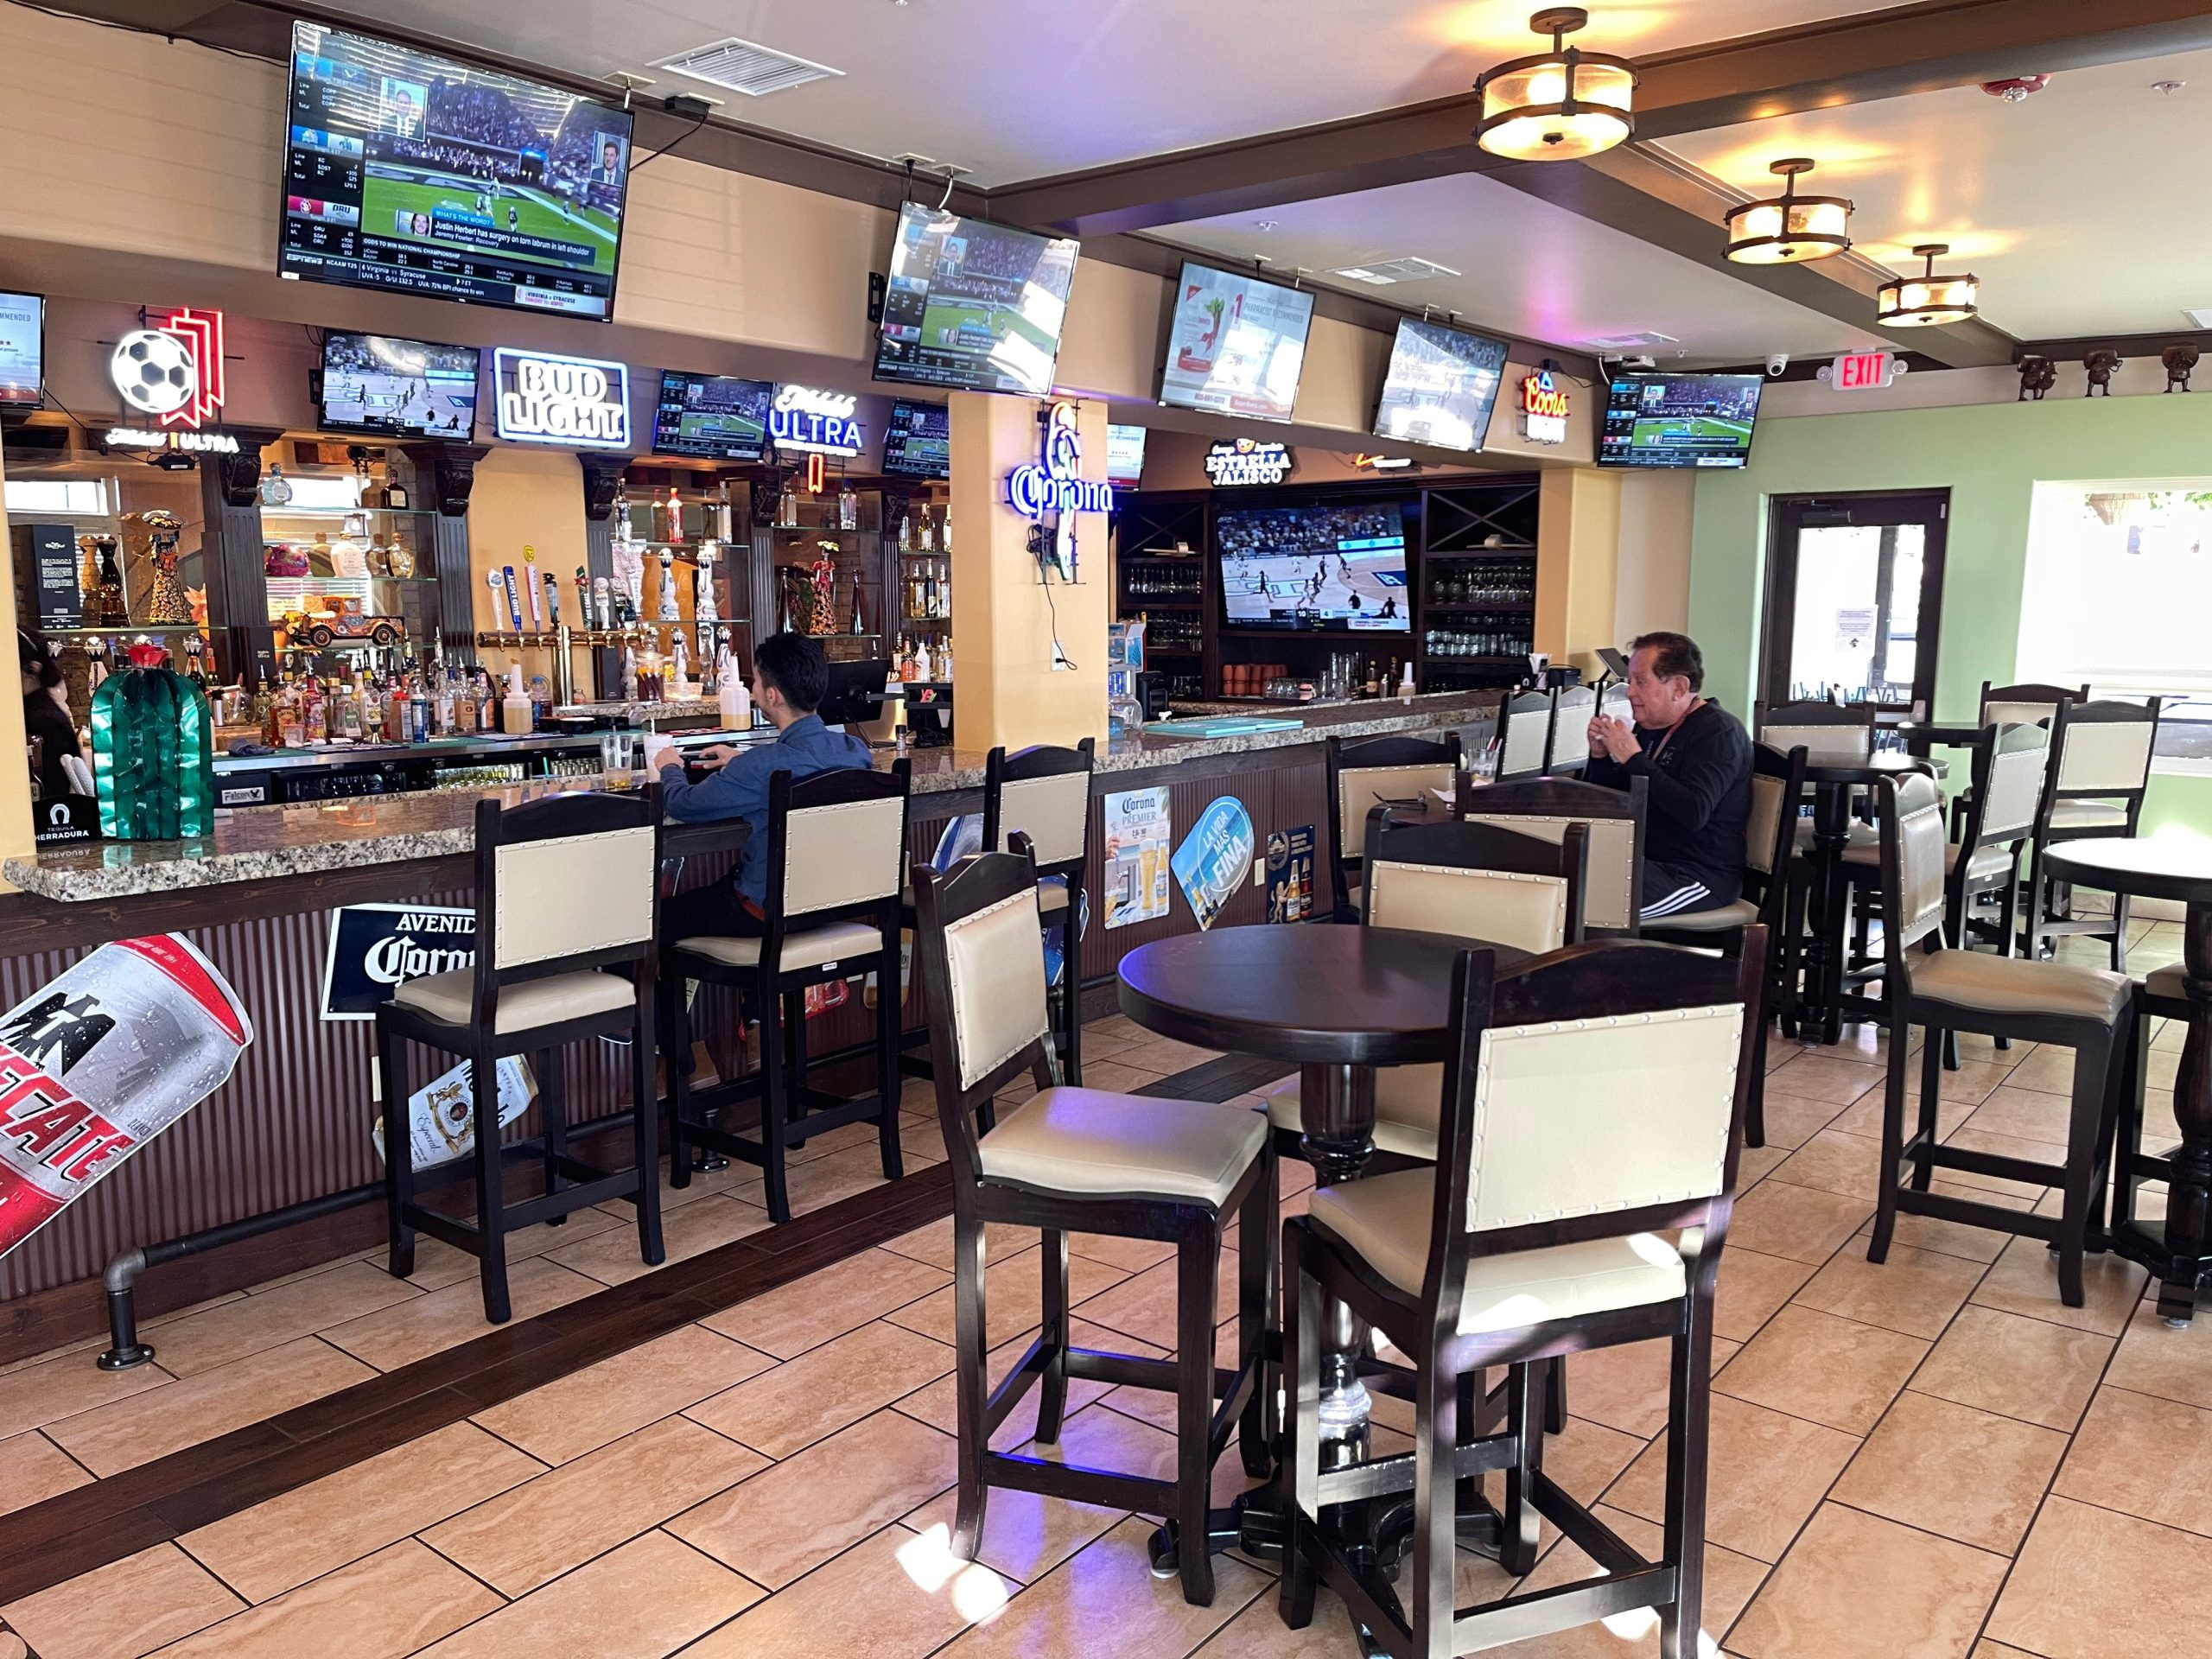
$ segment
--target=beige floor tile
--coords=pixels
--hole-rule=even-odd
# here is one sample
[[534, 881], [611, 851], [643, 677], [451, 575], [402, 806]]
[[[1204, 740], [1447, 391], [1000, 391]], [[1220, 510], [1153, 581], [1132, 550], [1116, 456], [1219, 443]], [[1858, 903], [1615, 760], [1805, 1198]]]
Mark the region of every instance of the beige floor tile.
[[[1657, 1613], [1648, 1610], [1488, 1650], [1501, 1659], [1656, 1659], [1660, 1649]], [[1726, 1630], [1758, 1589], [1768, 1571], [1765, 1564], [1710, 1545], [1704, 1554], [1704, 1591], [1699, 1653], [1714, 1653], [1713, 1633]], [[1514, 1589], [1530, 1592], [1577, 1584], [1603, 1576], [1594, 1561], [1570, 1542], [1562, 1541], [1547, 1552], [1534, 1571]], [[1618, 1510], [1600, 1508], [1598, 1517], [1648, 1560], [1656, 1559], [1664, 1546], [1662, 1528]]]
[[2069, 1097], [2016, 1086], [2009, 1082], [1993, 1091], [1966, 1122], [1968, 1128], [2063, 1145], [2068, 1138], [2071, 1110]]
[[739, 1343], [695, 1325], [682, 1327], [475, 1414], [477, 1423], [547, 1464], [565, 1464], [757, 1375], [769, 1367], [771, 1360]]
[[[953, 1224], [950, 1215], [886, 1243], [882, 1249], [925, 1262], [950, 1274], [953, 1260]], [[985, 1259], [987, 1267], [1039, 1243], [1041, 1235], [1038, 1230], [992, 1222], [985, 1227]]]
[[1831, 1122], [1837, 1116], [1840, 1109], [1834, 1103], [1806, 1099], [1779, 1089], [1776, 1080], [1770, 1078], [1764, 1102], [1766, 1138], [1769, 1147], [1796, 1148]]
[[625, 1659], [669, 1654], [760, 1600], [761, 1590], [706, 1556], [657, 1529], [613, 1550], [423, 1650], [421, 1659], [511, 1659], [558, 1654], [562, 1659]]
[[953, 1370], [953, 1349], [888, 1323], [876, 1320], [690, 1408], [686, 1414], [772, 1458], [783, 1458], [844, 1427]]
[[1822, 1507], [1728, 1636], [1729, 1648], [1750, 1659], [1792, 1659], [1817, 1654], [1823, 1659], [1964, 1659], [1976, 1640], [1983, 1614], [1998, 1592], [2007, 1566], [2004, 1557], [1941, 1539], [1834, 1503]]
[[[2074, 1440], [2053, 1491], [2171, 1527], [2212, 1536], [2212, 1411], [2107, 1386], [2099, 1390]], [[2212, 1611], [2212, 1586], [2208, 1586], [2208, 1611]]]
[[667, 1529], [763, 1586], [780, 1590], [832, 1556], [949, 1487], [956, 1478], [957, 1442], [950, 1437], [896, 1412], [884, 1410], [806, 1449], [730, 1491], [701, 1503], [669, 1522]]
[[372, 1369], [315, 1338], [303, 1338], [138, 1397], [127, 1399], [54, 1424], [48, 1432], [70, 1454], [103, 1478], [272, 1416], [372, 1376]]
[[[538, 1224], [506, 1236], [507, 1258], [512, 1270], [512, 1264], [575, 1243], [632, 1222], [633, 1212], [625, 1206], [618, 1213], [595, 1207], [575, 1212], [559, 1225]], [[477, 1278], [477, 1258], [442, 1241], [417, 1236], [416, 1271], [406, 1282], [422, 1290], [433, 1291]], [[382, 1265], [383, 1251], [372, 1259], [373, 1265]]]
[[1356, 1637], [1344, 1605], [1327, 1587], [1318, 1588], [1313, 1621], [1302, 1630], [1290, 1631], [1281, 1620], [1277, 1593], [1269, 1586], [1192, 1656], [1191, 1659], [1363, 1659], [1364, 1649]]
[[[995, 1346], [1039, 1325], [1042, 1313], [1042, 1252], [1032, 1249], [987, 1266], [984, 1276], [985, 1319], [988, 1340]], [[953, 1343], [955, 1329], [955, 1292], [950, 1285], [887, 1315], [893, 1322], [944, 1343]], [[1120, 1270], [1086, 1258], [1071, 1255], [1068, 1274], [1070, 1304], [1074, 1307], [1129, 1276]]]
[[[851, 1148], [791, 1166], [786, 1176], [788, 1194], [794, 1214], [804, 1214], [885, 1185], [880, 1152], [874, 1142]], [[925, 1166], [930, 1160], [920, 1149], [904, 1147], [902, 1166], [910, 1173]]]
[[779, 1358], [791, 1358], [950, 1284], [949, 1272], [890, 1250], [866, 1250], [819, 1271], [749, 1300], [702, 1321], [708, 1327]]
[[1792, 1155], [1793, 1149], [1770, 1145], [1764, 1147], [1743, 1149], [1738, 1155], [1738, 1191], [1739, 1194], [1749, 1191], [1772, 1173]]
[[982, 1566], [953, 1561], [939, 1541], [892, 1525], [867, 1538], [782, 1592], [759, 1604], [684, 1650], [682, 1659], [922, 1659], [943, 1646], [974, 1619], [997, 1612], [1014, 1589]]
[[2013, 1066], [2011, 1061], [1994, 1063], [1962, 1056], [1959, 1070], [1942, 1071], [1939, 1099], [1976, 1105], [1986, 1100], [1993, 1091], [2005, 1081]]
[[161, 1366], [180, 1376], [188, 1376], [416, 1297], [421, 1292], [404, 1281], [394, 1280], [380, 1268], [356, 1261], [297, 1279], [282, 1287], [226, 1302], [162, 1327], [156, 1344]]
[[[1895, 1220], [1892, 1243], [1953, 1255], [1986, 1265], [1996, 1262], [2013, 1236], [1994, 1230], [1937, 1217], [1901, 1214]], [[1932, 1181], [1931, 1191], [1977, 1202], [2024, 1210], [2033, 1207], [2033, 1196], [2018, 1191], [2005, 1194], [1986, 1188], [1967, 1186], [1944, 1179]], [[1854, 1249], [1863, 1255], [1865, 1241], [1872, 1236], [1872, 1219], [1860, 1227]]]
[[1781, 1310], [1753, 1341], [1713, 1376], [1717, 1391], [1859, 1435], [1868, 1433], [1929, 1350], [1925, 1341], [1795, 1305]]
[[1986, 1640], [1978, 1643], [1973, 1650], [1972, 1659], [2038, 1659], [2038, 1656], [2028, 1655], [2023, 1650]]
[[1151, 1240], [1124, 1238], [1087, 1233], [1077, 1233], [1070, 1235], [1070, 1251], [1134, 1274], [1173, 1260], [1176, 1253], [1175, 1244]]
[[2038, 1046], [2010, 1072], [2005, 1082], [2008, 1087], [2064, 1096], [2071, 1093], [2074, 1052], [2067, 1047], [2046, 1045]]
[[2201, 1659], [2204, 1649], [2207, 1586], [2212, 1585], [2212, 1540], [2056, 1497], [2046, 1501], [1986, 1627], [1990, 1638], [2052, 1659]]
[[[664, 1217], [664, 1265], [674, 1264], [767, 1228], [770, 1224], [766, 1208], [719, 1193], [668, 1212]], [[634, 1230], [617, 1227], [548, 1253], [547, 1259], [604, 1285], [623, 1284], [654, 1269], [642, 1261]]]
[[243, 1612], [160, 1651], [162, 1659], [391, 1659], [410, 1654], [497, 1608], [499, 1598], [417, 1541], [408, 1540]]
[[0, 1516], [22, 1509], [90, 1482], [92, 1477], [51, 1441], [33, 1431], [0, 1440]]
[[1571, 1414], [1646, 1440], [1664, 1427], [1668, 1411], [1670, 1344], [1663, 1338], [1610, 1346], [1570, 1356], [1567, 1363], [1567, 1395]]
[[[955, 1377], [950, 1374], [897, 1401], [897, 1408], [951, 1435], [958, 1433]], [[1015, 1450], [1027, 1444], [1034, 1435], [1039, 1400], [1038, 1389], [1031, 1387], [990, 1439], [995, 1450]], [[1143, 1357], [1161, 1357], [1151, 1345], [1078, 1320], [1071, 1324], [1071, 1338], [1075, 1346]], [[1027, 1336], [995, 1348], [989, 1357], [988, 1374], [992, 1388], [1000, 1382], [1027, 1351]], [[1072, 1378], [1068, 1388], [1066, 1411], [1071, 1414], [1116, 1391], [1108, 1383]]]
[[[1860, 1443], [1852, 1435], [1718, 1394], [1711, 1399], [1707, 1537], [1712, 1543], [1769, 1563], [1779, 1559]], [[1608, 1503], [1656, 1523], [1664, 1522], [1665, 1444], [1661, 1439], [1643, 1453], [1607, 1493]]]
[[679, 1416], [664, 1421], [517, 1487], [423, 1534], [426, 1541], [509, 1597], [519, 1596], [769, 1465], [758, 1454]]
[[[1172, 1352], [1177, 1339], [1179, 1263], [1170, 1261], [1122, 1280], [1099, 1294], [1076, 1300], [1075, 1312], [1088, 1320]], [[1225, 1249], [1219, 1252], [1214, 1281], [1214, 1320], [1217, 1324], [1236, 1315], [1238, 1308], [1239, 1253]]]
[[1146, 1548], [1153, 1523], [1133, 1517], [1062, 1565], [1015, 1599], [995, 1621], [971, 1628], [945, 1650], [947, 1659], [982, 1659], [993, 1654], [1042, 1659], [1046, 1656], [1082, 1656], [1084, 1659], [1155, 1659], [1159, 1656], [1188, 1653], [1221, 1627], [1268, 1583], [1259, 1571], [1227, 1554], [1214, 1558], [1216, 1592], [1211, 1607], [1193, 1607], [1184, 1599], [1179, 1582], [1152, 1579]]
[[1805, 1099], [1834, 1103], [1839, 1108], [1851, 1103], [1884, 1080], [1882, 1066], [1834, 1057], [1826, 1053], [1808, 1052], [1772, 1072], [1768, 1084], [1771, 1090]]
[[[0, 1380], [4, 1380], [21, 1372], [35, 1369], [69, 1355], [84, 1354], [107, 1346], [109, 1337], [103, 1332], [23, 1355], [0, 1363]], [[151, 1327], [151, 1321], [141, 1320], [142, 1331]]]
[[0, 1609], [0, 1615], [42, 1659], [137, 1659], [238, 1612], [246, 1604], [173, 1544], [162, 1544], [89, 1572]]
[[[1122, 1520], [1123, 1511], [1013, 1490], [994, 1489], [987, 1496], [983, 1530], [976, 1559], [1012, 1582], [1031, 1584]], [[920, 1533], [942, 1526], [949, 1538], [957, 1511], [957, 1492], [949, 1491], [937, 1497], [905, 1518], [904, 1524]]]
[[260, 1603], [349, 1561], [357, 1560], [508, 1490], [541, 1472], [543, 1465], [473, 1425], [455, 1423], [181, 1536], [179, 1544], [251, 1602]]
[[1910, 1390], [1900, 1395], [1831, 1492], [1832, 1499], [1954, 1540], [2009, 1554], [2018, 1548], [2067, 1445], [2065, 1435]]
[[1861, 1249], [1841, 1249], [1794, 1297], [1796, 1304], [1929, 1340], [1938, 1337], [1973, 1290], [1985, 1271], [1980, 1264], [1935, 1252], [1919, 1250], [1893, 1243], [1885, 1264], [1867, 1262]]
[[[381, 1371], [389, 1371], [498, 1328], [486, 1320], [478, 1281], [473, 1274], [468, 1280], [324, 1331], [324, 1338]], [[601, 1284], [542, 1257], [510, 1264], [509, 1286], [512, 1319], [528, 1319], [600, 1291]]]
[[2184, 1330], [2169, 1330], [2151, 1306], [2141, 1306], [2133, 1313], [2106, 1378], [2109, 1384], [2212, 1410], [2212, 1318], [2201, 1313]]
[[1880, 1153], [1878, 1143], [1858, 1135], [1826, 1128], [1810, 1138], [1773, 1172], [1775, 1180], [1872, 1201], [1878, 1195]]
[[1961, 1310], [1910, 1382], [1918, 1391], [2050, 1428], [2070, 1432], [2079, 1421], [2113, 1350], [2109, 1338], [1971, 1304]]
[[[1177, 1473], [1177, 1441], [1173, 1433], [1102, 1404], [1071, 1414], [1064, 1425], [1061, 1440], [1056, 1446], [1029, 1445], [1020, 1450], [1049, 1460], [1154, 1478], [1173, 1479]], [[1226, 1506], [1250, 1485], [1233, 1441], [1213, 1466], [1211, 1491], [1214, 1506]], [[1377, 1453], [1409, 1449], [1409, 1445], [1389, 1442], [1387, 1430], [1375, 1430], [1375, 1448]]]
[[2110, 1252], [2084, 1258], [2083, 1268], [2085, 1306], [2068, 1308], [2059, 1298], [2056, 1257], [2042, 1240], [2018, 1236], [2012, 1239], [1974, 1292], [1973, 1302], [2109, 1336], [2117, 1336], [2126, 1325], [2142, 1294], [2147, 1275], [2144, 1268]]
[[1874, 1211], [1874, 1202], [1786, 1184], [1770, 1178], [1746, 1194], [1737, 1204], [1729, 1230], [1730, 1245], [1817, 1265], [1826, 1261]]
[[106, 1345], [104, 1338], [0, 1376], [0, 1438], [13, 1436], [170, 1385], [175, 1379], [157, 1363], [115, 1373], [97, 1369], [82, 1349]]

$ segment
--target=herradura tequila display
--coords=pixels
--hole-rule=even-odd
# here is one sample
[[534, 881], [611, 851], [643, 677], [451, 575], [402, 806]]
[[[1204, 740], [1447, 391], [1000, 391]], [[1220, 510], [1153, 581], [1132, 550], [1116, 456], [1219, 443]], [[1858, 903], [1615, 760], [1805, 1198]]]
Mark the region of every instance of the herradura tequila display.
[[131, 646], [129, 669], [104, 681], [93, 695], [91, 720], [94, 780], [103, 835], [118, 839], [173, 839], [211, 834], [213, 827], [213, 721], [207, 697], [191, 681], [166, 665], [164, 648], [148, 643]]

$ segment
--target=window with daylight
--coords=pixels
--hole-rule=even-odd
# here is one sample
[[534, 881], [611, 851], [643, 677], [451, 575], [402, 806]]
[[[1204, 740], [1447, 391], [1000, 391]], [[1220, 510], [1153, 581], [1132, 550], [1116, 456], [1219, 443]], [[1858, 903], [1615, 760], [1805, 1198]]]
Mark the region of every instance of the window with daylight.
[[2196, 480], [2039, 484], [2036, 488], [2023, 593], [2017, 679], [2058, 684], [2088, 683], [2096, 696], [2162, 699], [2158, 770], [2212, 773], [2212, 478]]

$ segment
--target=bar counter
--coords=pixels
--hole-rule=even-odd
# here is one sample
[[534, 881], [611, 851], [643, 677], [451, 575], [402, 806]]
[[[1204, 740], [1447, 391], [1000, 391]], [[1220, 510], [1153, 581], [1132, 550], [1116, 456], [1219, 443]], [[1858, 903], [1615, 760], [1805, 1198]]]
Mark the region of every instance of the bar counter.
[[[0, 1008], [15, 1007], [99, 944], [156, 932], [183, 933], [215, 963], [248, 1005], [257, 1033], [229, 1082], [0, 1262], [0, 1362], [100, 1328], [99, 1273], [118, 1251], [336, 1194], [380, 1177], [371, 1144], [370, 1022], [323, 1018], [321, 992], [334, 911], [358, 904], [471, 906], [474, 805], [488, 794], [508, 801], [597, 785], [582, 774], [486, 788], [451, 788], [223, 811], [211, 836], [175, 842], [95, 842], [44, 848], [0, 867], [22, 892], [0, 897]], [[1103, 747], [1093, 795], [1165, 786], [1173, 847], [1215, 800], [1230, 796], [1244, 805], [1261, 854], [1273, 833], [1311, 825], [1327, 849], [1324, 740], [1461, 729], [1468, 741], [1484, 741], [1501, 694], [1484, 691], [1298, 708], [1262, 706], [1155, 724]], [[377, 1243], [382, 1211], [368, 1205], [175, 1263], [148, 1276], [139, 1294], [147, 1315]], [[954, 817], [980, 811], [985, 755], [955, 747], [912, 751], [909, 854], [927, 860]], [[1186, 902], [1173, 893], [1165, 916], [1108, 929], [1102, 840], [1095, 826], [1079, 969], [1103, 999], [1124, 951], [1197, 926]], [[664, 846], [685, 887], [726, 878], [747, 831], [741, 823], [669, 824]], [[594, 1043], [570, 1057], [572, 1100], [627, 1104], [622, 1052]], [[735, 1007], [710, 987], [698, 1001], [699, 1033], [717, 1068], [742, 1063]], [[809, 1022], [810, 1044], [825, 1054], [864, 1037], [869, 1017], [860, 993]], [[1227, 902], [1219, 925], [1263, 921], [1267, 894], [1249, 882]], [[361, 753], [340, 750], [294, 763], [340, 765]], [[696, 730], [671, 734], [688, 747], [719, 735]], [[923, 1023], [918, 996], [906, 1008], [908, 1027]]]

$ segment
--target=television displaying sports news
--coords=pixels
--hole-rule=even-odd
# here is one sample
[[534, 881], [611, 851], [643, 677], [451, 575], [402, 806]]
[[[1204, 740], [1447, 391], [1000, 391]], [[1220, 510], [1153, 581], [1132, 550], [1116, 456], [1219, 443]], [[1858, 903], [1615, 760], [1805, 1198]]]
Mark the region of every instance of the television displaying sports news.
[[323, 340], [321, 426], [327, 429], [467, 441], [473, 434], [479, 390], [480, 349], [365, 334], [332, 332]]
[[1598, 465], [1610, 467], [1679, 468], [1740, 468], [1746, 465], [1764, 378], [1758, 373], [1706, 374], [1687, 372], [1666, 374], [1618, 374], [1612, 378], [1598, 448]]
[[610, 321], [631, 154], [630, 114], [541, 83], [480, 69], [391, 42], [300, 20], [293, 25], [279, 273], [288, 277]]
[[35, 294], [0, 291], [0, 409], [16, 410], [36, 409], [42, 402], [43, 297]]
[[1410, 629], [1404, 519], [1401, 503], [1376, 505], [1261, 508], [1222, 512], [1215, 521], [1227, 626], [1233, 627], [1343, 632], [1407, 632]]
[[885, 474], [931, 480], [947, 480], [950, 474], [949, 410], [945, 406], [895, 399], [884, 436], [882, 471]]
[[1161, 404], [1287, 423], [1293, 417], [1313, 304], [1311, 292], [1186, 263], [1181, 270], [1171, 323], [1160, 396]]
[[1147, 428], [1114, 423], [1108, 427], [1107, 468], [1108, 480], [1116, 489], [1134, 489], [1141, 487]]
[[1050, 390], [1079, 245], [1073, 238], [1050, 238], [938, 211], [910, 200], [901, 207], [888, 276], [874, 366], [874, 378], [952, 389], [1043, 395]]
[[658, 454], [737, 461], [760, 461], [765, 454], [769, 409], [774, 391], [773, 383], [669, 370], [662, 372], [654, 418], [652, 451]]
[[1400, 319], [1373, 429], [1380, 437], [1471, 451], [1482, 448], [1498, 392], [1509, 349], [1503, 341], [1441, 324], [1411, 318]]

